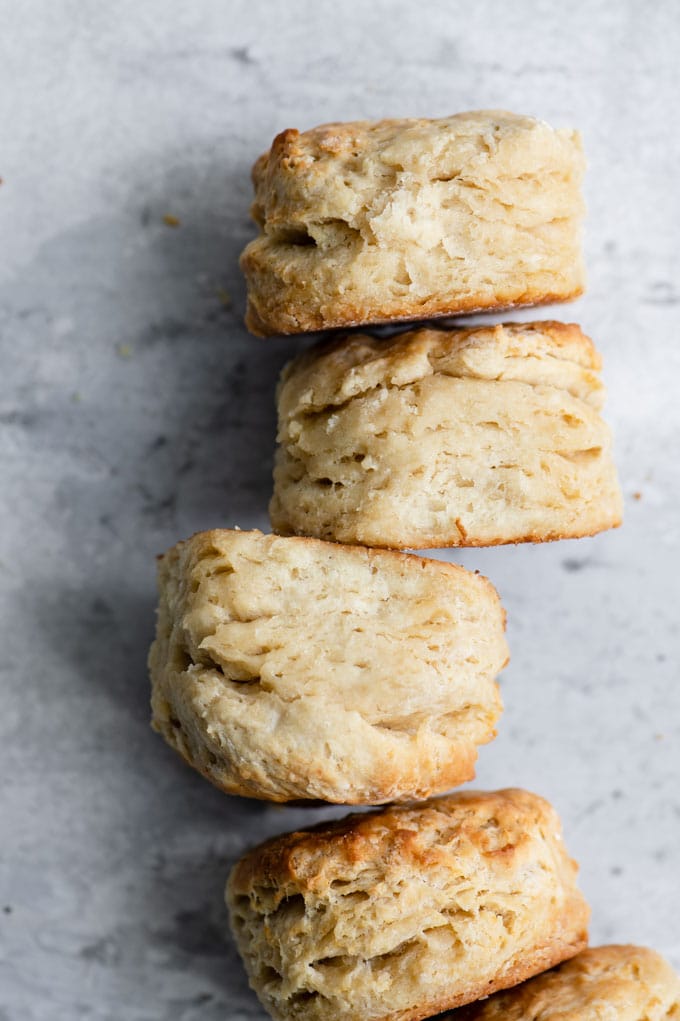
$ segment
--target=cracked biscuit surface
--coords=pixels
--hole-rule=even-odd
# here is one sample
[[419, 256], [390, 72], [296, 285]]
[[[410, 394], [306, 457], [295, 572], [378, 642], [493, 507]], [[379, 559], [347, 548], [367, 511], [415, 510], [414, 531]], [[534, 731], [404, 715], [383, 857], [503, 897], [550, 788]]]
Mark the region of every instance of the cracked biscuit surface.
[[233, 869], [226, 889], [233, 931], [253, 988], [276, 1021], [413, 1021], [474, 1000], [517, 983], [579, 952], [587, 944], [588, 906], [576, 886], [576, 867], [562, 845], [560, 821], [548, 802], [523, 790], [508, 790], [490, 793], [462, 792], [414, 806], [393, 807], [275, 838], [245, 855]]
[[278, 391], [278, 443], [270, 514], [273, 528], [281, 534], [305, 534], [336, 541], [397, 548], [470, 546], [579, 537], [619, 525], [623, 504], [612, 456], [611, 433], [599, 414], [605, 393], [599, 377], [600, 358], [592, 343], [576, 325], [548, 321], [447, 330], [420, 329], [385, 340], [358, 334], [314, 347], [284, 368]]
[[563, 964], [512, 989], [493, 995], [489, 999], [454, 1012], [446, 1021], [669, 1021], [680, 1018], [680, 979], [665, 959], [650, 949], [628, 945], [610, 945], [588, 948]]
[[424, 797], [472, 779], [478, 746], [492, 739], [502, 706], [495, 678], [506, 662], [505, 617], [496, 592], [487, 580], [457, 566], [403, 554], [236, 530], [217, 530], [197, 535], [168, 551], [159, 564], [160, 600], [156, 638], [150, 653], [153, 726], [188, 762], [226, 792], [273, 800], [318, 799], [358, 805]]
[[571, 130], [555, 130], [541, 121], [503, 111], [475, 111], [434, 120], [416, 119], [328, 124], [303, 132], [284, 130], [253, 168], [255, 199], [252, 212], [261, 234], [244, 249], [241, 262], [248, 284], [247, 326], [255, 335], [286, 334], [336, 327], [414, 319], [572, 299], [582, 292], [584, 277], [581, 248], [583, 154], [579, 135]]

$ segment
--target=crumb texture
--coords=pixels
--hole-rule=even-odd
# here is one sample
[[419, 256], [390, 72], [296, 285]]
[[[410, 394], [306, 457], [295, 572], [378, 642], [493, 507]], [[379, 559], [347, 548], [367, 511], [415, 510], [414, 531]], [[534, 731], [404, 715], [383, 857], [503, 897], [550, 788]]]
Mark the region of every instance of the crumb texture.
[[250, 532], [216, 530], [180, 543], [161, 559], [159, 573], [160, 601], [156, 639], [150, 653], [153, 725], [188, 762], [227, 792], [281, 801], [308, 798], [355, 804], [428, 796], [472, 778], [477, 746], [491, 739], [502, 707], [495, 678], [507, 661], [504, 614], [495, 590], [486, 579], [458, 567], [409, 555]]
[[576, 867], [562, 846], [559, 819], [544, 800], [520, 790], [491, 793], [464, 792], [414, 806], [392, 808], [280, 837], [250, 852], [234, 867], [226, 889], [232, 927], [254, 989], [273, 1018], [315, 1021], [366, 1021], [370, 1019], [418, 1019], [468, 1002], [515, 983], [579, 952], [587, 943], [588, 907], [575, 886]]
[[571, 130], [554, 130], [544, 122], [502, 111], [477, 111], [434, 120], [393, 120], [325, 125], [305, 132], [284, 130], [253, 168], [255, 199], [252, 212], [261, 234], [245, 248], [241, 262], [250, 288], [246, 323], [255, 334], [294, 333], [331, 327], [417, 318], [573, 298], [583, 290], [581, 243], [583, 157], [579, 135]]
[[569, 961], [512, 989], [494, 995], [487, 1000], [456, 1012], [449, 1021], [668, 1021], [680, 1019], [680, 979], [665, 959], [650, 949], [627, 945], [612, 945], [586, 949]]
[[573, 324], [540, 322], [444, 331], [421, 328], [384, 341], [361, 334], [317, 346], [285, 367], [278, 391], [278, 444], [270, 515], [274, 530], [283, 534], [306, 534], [337, 541], [398, 548], [488, 545], [589, 535], [621, 523], [622, 500], [612, 456], [612, 435], [600, 415], [604, 392], [599, 376], [600, 359], [590, 340]]

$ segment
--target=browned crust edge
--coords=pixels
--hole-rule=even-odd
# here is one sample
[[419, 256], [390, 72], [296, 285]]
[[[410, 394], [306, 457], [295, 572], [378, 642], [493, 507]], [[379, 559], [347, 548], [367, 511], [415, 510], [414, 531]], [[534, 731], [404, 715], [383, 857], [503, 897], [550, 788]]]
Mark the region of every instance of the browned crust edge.
[[[591, 965], [596, 969], [602, 968], [604, 974], [611, 975], [610, 969], [615, 969], [630, 962], [630, 957], [648, 959], [653, 959], [655, 964], [662, 964], [672, 970], [669, 962], [655, 950], [635, 944], [607, 944], [587, 947], [572, 959], [574, 964], [583, 963], [584, 971], [571, 974], [578, 979], [594, 974], [588, 969]], [[529, 980], [508, 990], [511, 998], [510, 1005], [515, 1010], [517, 1006], [523, 1011], [522, 1017], [529, 1018], [533, 996], [533, 980]], [[460, 1021], [477, 1021], [485, 1016], [485, 999], [467, 1005], [459, 1011]], [[542, 973], [533, 979], [557, 977], [563, 974], [560, 967], [551, 972]], [[590, 1017], [586, 1012], [590, 1001], [584, 1001], [582, 1009], [578, 1016], [583, 1018]], [[540, 992], [550, 992], [550, 985], [543, 985]], [[561, 963], [568, 967], [569, 961]], [[578, 1015], [569, 1014], [574, 1019]]]
[[[252, 298], [248, 297], [245, 319], [245, 324], [250, 333], [259, 338], [294, 335], [325, 330], [374, 325], [387, 325], [392, 323], [425, 321], [429, 319], [498, 312], [519, 308], [573, 301], [583, 294], [584, 288], [580, 287], [567, 293], [545, 292], [533, 295], [501, 296], [496, 300], [482, 303], [473, 298], [448, 301], [442, 299], [415, 307], [407, 304], [396, 310], [376, 309], [375, 314], [368, 316], [359, 314], [352, 306], [330, 318], [325, 318], [321, 312], [295, 311], [295, 326], [291, 322], [293, 315], [281, 315], [275, 312], [265, 319], [255, 307]], [[247, 277], [248, 271], [244, 259], [241, 265]]]
[[[391, 545], [387, 542], [378, 543], [373, 539], [369, 548], [378, 551], [398, 551], [463, 548], [483, 548], [504, 545], [519, 545], [525, 543], [539, 544], [545, 542], [592, 537], [604, 531], [620, 527], [623, 521], [622, 515], [589, 529], [576, 529], [569, 531], [551, 531], [541, 534], [535, 532], [511, 539], [498, 538], [487, 540], [480, 540], [470, 536], [452, 538], [443, 534], [429, 537], [414, 537], [410, 543], [406, 541], [398, 545]], [[303, 538], [292, 531], [278, 530], [272, 523], [276, 534], [282, 537], [291, 537]], [[403, 555], [413, 556], [418, 554], [407, 552]], [[317, 541], [334, 542], [331, 538]], [[362, 545], [358, 539], [353, 546]], [[337, 543], [343, 546], [347, 543]]]

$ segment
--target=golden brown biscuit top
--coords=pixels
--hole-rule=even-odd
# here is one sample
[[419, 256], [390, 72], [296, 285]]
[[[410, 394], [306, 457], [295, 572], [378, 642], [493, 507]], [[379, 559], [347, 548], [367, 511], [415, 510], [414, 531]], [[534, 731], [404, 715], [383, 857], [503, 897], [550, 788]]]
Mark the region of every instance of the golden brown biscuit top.
[[297, 890], [321, 891], [354, 871], [370, 876], [372, 866], [382, 874], [391, 870], [436, 869], [440, 865], [450, 867], [458, 859], [489, 859], [516, 868], [526, 850], [538, 839], [561, 841], [561, 828], [556, 812], [543, 798], [522, 790], [508, 789], [496, 792], [464, 792], [433, 799], [421, 805], [399, 806], [365, 814], [355, 814], [344, 819], [274, 838], [249, 853], [235, 867], [231, 882], [235, 893], [249, 893], [253, 887], [274, 886], [282, 899], [293, 886]]
[[301, 133], [293, 128], [283, 131], [275, 139], [270, 150], [258, 159], [253, 168], [255, 202], [252, 211], [254, 219], [270, 231], [304, 222], [306, 211], [313, 207], [319, 218], [348, 217], [366, 210], [388, 195], [397, 179], [444, 184], [453, 180], [477, 182], [498, 176], [498, 160], [509, 180], [535, 171], [564, 173], [565, 159], [579, 177], [584, 170], [579, 133], [569, 129], [555, 130], [540, 120], [503, 111], [473, 111], [436, 119], [395, 119], [324, 124]]
[[[473, 140], [476, 150], [481, 140], [485, 141], [488, 151], [506, 134], [520, 130], [529, 130], [544, 123], [534, 118], [500, 110], [481, 110], [460, 113], [436, 119], [420, 118], [388, 118], [377, 121], [329, 122], [301, 132], [296, 129], [286, 129], [277, 135], [269, 151], [260, 156], [253, 168], [256, 185], [268, 162], [280, 161], [292, 168], [303, 169], [325, 159], [357, 159], [367, 151], [379, 151], [388, 163], [395, 149], [411, 158], [405, 164], [416, 164], [433, 148], [440, 151], [452, 135], [463, 148], [466, 139]], [[407, 169], [403, 162], [399, 169]]]
[[505, 157], [512, 156], [512, 149], [521, 138], [525, 150], [531, 138], [543, 157], [546, 145], [551, 142], [576, 148], [580, 156], [581, 146], [579, 133], [570, 129], [555, 130], [539, 119], [499, 110], [482, 110], [465, 112], [437, 119], [414, 118], [328, 123], [301, 132], [296, 129], [286, 129], [277, 135], [269, 151], [261, 155], [253, 166], [253, 180], [258, 197], [273, 190], [277, 177], [283, 180], [304, 176], [308, 190], [314, 192], [318, 184], [329, 184], [331, 178], [343, 173], [350, 175], [344, 190], [356, 183], [351, 175], [374, 176], [378, 168], [419, 176], [436, 164], [443, 182], [464, 175], [467, 165], [491, 162], [499, 152]]

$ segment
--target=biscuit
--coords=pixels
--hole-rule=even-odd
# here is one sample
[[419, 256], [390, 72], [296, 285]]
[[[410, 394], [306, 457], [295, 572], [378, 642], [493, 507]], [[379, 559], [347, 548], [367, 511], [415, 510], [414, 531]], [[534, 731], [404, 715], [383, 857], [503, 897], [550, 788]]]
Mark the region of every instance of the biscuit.
[[451, 1015], [450, 1021], [598, 1021], [668, 1021], [672, 1018], [680, 1018], [680, 979], [663, 957], [647, 948], [613, 945], [586, 949], [569, 961], [512, 989], [492, 996], [487, 1000], [462, 1009]]
[[270, 513], [273, 529], [282, 534], [300, 533], [337, 541], [398, 548], [478, 546], [587, 536], [621, 523], [622, 501], [612, 457], [610, 431], [599, 415], [604, 393], [598, 374], [601, 358], [578, 326], [549, 322], [443, 330], [422, 329], [383, 340], [359, 334], [313, 348], [285, 367], [278, 392], [278, 448]]
[[227, 883], [227, 899], [233, 931], [253, 988], [276, 1021], [415, 1021], [515, 984], [579, 952], [586, 945], [589, 910], [575, 884], [576, 866], [564, 851], [557, 814], [543, 799], [518, 789], [489, 793], [463, 792], [414, 806], [394, 807], [276, 838], [249, 853], [236, 864]]
[[150, 654], [153, 726], [196, 769], [226, 792], [276, 801], [319, 799], [351, 805], [426, 797], [472, 778], [478, 745], [493, 739], [501, 704], [495, 677], [507, 661], [504, 613], [492, 584], [461, 567], [408, 555], [296, 538], [288, 539], [251, 532], [220, 530], [200, 534], [170, 550], [159, 562], [160, 605], [156, 639]]
[[416, 319], [572, 299], [583, 291], [584, 277], [580, 237], [583, 212], [581, 185], [584, 164], [579, 134], [571, 130], [555, 130], [542, 121], [501, 111], [476, 111], [434, 120], [413, 119], [324, 125], [302, 133], [292, 129], [282, 132], [253, 168], [255, 199], [252, 212], [261, 234], [245, 248], [240, 262], [248, 283], [247, 327], [256, 335], [289, 334], [335, 327]]

